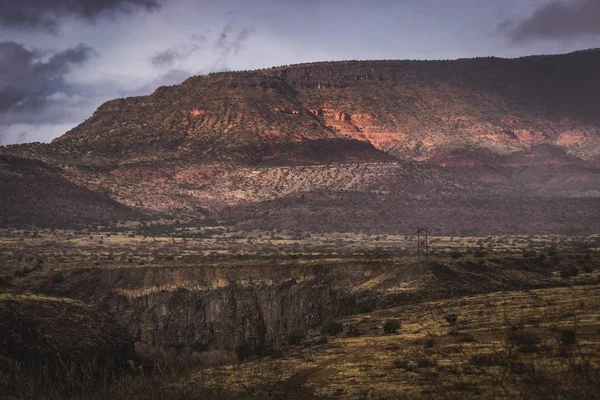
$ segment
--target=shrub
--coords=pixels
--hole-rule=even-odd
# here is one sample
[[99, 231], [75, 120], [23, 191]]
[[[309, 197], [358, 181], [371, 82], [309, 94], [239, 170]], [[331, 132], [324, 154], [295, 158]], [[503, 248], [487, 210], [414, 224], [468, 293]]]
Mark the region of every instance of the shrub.
[[328, 343], [328, 337], [326, 335], [322, 335], [313, 343], [316, 345], [323, 345]]
[[583, 272], [587, 273], [591, 273], [593, 272], [593, 268], [591, 266], [587, 265], [582, 268], [583, 270]]
[[338, 321], [329, 321], [326, 325], [326, 326], [322, 328], [321, 333], [323, 334], [327, 334], [330, 336], [335, 336], [340, 333], [343, 332], [344, 328], [342, 323]]
[[462, 253], [458, 251], [453, 251], [450, 253], [450, 257], [454, 259], [458, 259], [462, 257], [463, 257], [463, 253]]
[[534, 366], [525, 363], [520, 361], [509, 361], [508, 364], [509, 370], [512, 374], [521, 375], [527, 373], [532, 373], [534, 370]]
[[393, 363], [394, 367], [399, 369], [403, 369], [407, 371], [408, 372], [415, 372], [417, 368], [417, 364], [415, 362], [411, 361], [407, 361], [400, 359], [395, 359]]
[[239, 346], [237, 346], [235, 350], [239, 361], [243, 361], [247, 360], [250, 356], [251, 352], [249, 347], [247, 343], [244, 343]]
[[45, 284], [43, 284], [38, 287], [37, 292], [38, 292], [43, 295], [47, 295], [49, 294], [49, 290], [47, 285]]
[[536, 257], [537, 254], [536, 251], [532, 250], [525, 250], [523, 253], [523, 257], [528, 258], [532, 258]]
[[487, 253], [486, 252], [483, 248], [479, 248], [474, 252], [474, 256], [480, 258], [485, 257]]
[[575, 266], [571, 266], [564, 269], [560, 272], [560, 276], [565, 279], [573, 276], [573, 277], [578, 275], [579, 273], [579, 269]]
[[64, 274], [61, 272], [56, 272], [56, 273], [52, 275], [51, 280], [53, 284], [58, 284], [64, 281]]
[[435, 366], [436, 365], [436, 361], [434, 360], [423, 358], [425, 359], [419, 359], [417, 363], [418, 367], [421, 368], [430, 368]]
[[500, 357], [496, 355], [492, 354], [476, 354], [471, 357], [471, 362], [473, 365], [481, 367], [482, 366], [490, 367], [499, 366], [503, 366], [506, 364], [506, 360], [504, 360]]
[[454, 325], [457, 323], [458, 317], [456, 314], [450, 313], [452, 314], [446, 314], [444, 317], [444, 318], [448, 324], [453, 325]]
[[457, 341], [460, 343], [472, 343], [476, 341], [475, 337], [469, 334], [461, 334], [457, 335]]
[[298, 328], [290, 331], [287, 336], [287, 340], [288, 344], [292, 345], [296, 345], [300, 344], [305, 337], [305, 333], [302, 329]]
[[392, 334], [393, 333], [397, 333], [397, 332], [401, 325], [400, 321], [396, 319], [391, 319], [384, 322], [383, 329], [384, 333], [388, 333]]
[[360, 335], [360, 333], [357, 327], [353, 325], [348, 325], [346, 329], [346, 337], [359, 337]]
[[424, 343], [424, 348], [432, 348], [435, 344], [435, 339], [434, 341], [433, 337], [430, 337], [426, 339]]
[[560, 339], [559, 339], [561, 344], [567, 346], [575, 345], [577, 343], [576, 332], [572, 329], [568, 329], [560, 331]]
[[541, 339], [533, 334], [534, 333], [527, 332], [517, 328], [510, 331], [507, 336], [507, 341], [511, 344], [517, 346], [517, 351], [524, 353], [532, 353], [538, 351], [538, 346], [541, 341]]
[[373, 311], [373, 307], [371, 305], [367, 304], [362, 304], [359, 309], [359, 313], [363, 314], [372, 312]]

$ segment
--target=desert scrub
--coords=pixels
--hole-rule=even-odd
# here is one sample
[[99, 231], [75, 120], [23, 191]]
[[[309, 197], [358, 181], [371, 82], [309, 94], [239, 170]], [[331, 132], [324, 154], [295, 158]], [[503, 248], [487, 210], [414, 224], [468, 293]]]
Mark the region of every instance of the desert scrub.
[[400, 321], [396, 319], [389, 319], [391, 320], [386, 320], [383, 326], [383, 329], [384, 333], [393, 334], [397, 333], [401, 325]]
[[516, 347], [518, 352], [525, 353], [534, 353], [538, 351], [538, 346], [541, 342], [540, 338], [531, 332], [525, 331], [520, 328], [515, 328], [508, 331], [507, 336], [507, 342], [512, 345]]
[[51, 280], [53, 284], [58, 284], [64, 281], [64, 274], [61, 272], [57, 272], [52, 275]]
[[344, 327], [342, 323], [338, 321], [329, 321], [321, 330], [322, 335], [323, 334], [327, 334], [330, 336], [335, 336], [340, 333], [344, 331]]
[[565, 329], [563, 330], [558, 331], [560, 344], [564, 345], [565, 346], [572, 346], [576, 344], [577, 342], [577, 335], [574, 329]]
[[305, 339], [306, 335], [303, 329], [298, 328], [290, 331], [287, 336], [287, 340], [288, 344], [293, 345], [298, 345]]
[[577, 276], [579, 273], [579, 268], [578, 268], [575, 266], [570, 266], [566, 268], [562, 270], [561, 269], [560, 275], [561, 277], [566, 279], [567, 278]]
[[455, 325], [456, 324], [458, 320], [458, 316], [455, 314], [452, 313], [444, 315], [444, 319], [447, 323], [451, 325]]
[[313, 344], [316, 345], [323, 345], [328, 344], [328, 338], [326, 335], [322, 335], [316, 340], [315, 340]]
[[435, 342], [434, 338], [430, 336], [423, 342], [423, 347], [426, 349], [432, 348], [435, 346]]
[[244, 343], [236, 347], [235, 351], [237, 355], [238, 361], [244, 361], [249, 359], [251, 355], [251, 351], [250, 348], [247, 343]]
[[360, 336], [360, 332], [356, 326], [354, 325], [348, 325], [345, 330], [346, 332], [346, 337], [358, 337]]

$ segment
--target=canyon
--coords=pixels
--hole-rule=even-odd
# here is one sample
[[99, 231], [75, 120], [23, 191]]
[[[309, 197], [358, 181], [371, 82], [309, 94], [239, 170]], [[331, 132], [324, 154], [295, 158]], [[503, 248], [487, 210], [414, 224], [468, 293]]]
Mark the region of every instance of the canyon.
[[[557, 263], [522, 255], [528, 249], [536, 254], [556, 245], [567, 255], [582, 252], [565, 238], [514, 238], [514, 245], [499, 237], [463, 239], [437, 238], [431, 246], [432, 263], [419, 262], [413, 255], [414, 239], [393, 236], [379, 237], [334, 238], [326, 234], [294, 241], [287, 249], [284, 245], [269, 246], [270, 237], [239, 240], [227, 234], [205, 239], [172, 239], [164, 237], [133, 238], [117, 234], [69, 237], [64, 231], [20, 241], [4, 234], [0, 246], [4, 261], [3, 274], [13, 271], [11, 279], [0, 282], [0, 288], [11, 296], [16, 304], [32, 302], [53, 317], [38, 316], [35, 306], [29, 306], [26, 316], [28, 337], [38, 338], [60, 329], [44, 327], [45, 321], [60, 320], [61, 307], [82, 309], [67, 314], [100, 313], [95, 318], [103, 323], [93, 328], [99, 338], [119, 336], [119, 346], [109, 348], [116, 359], [130, 357], [200, 365], [215, 357], [226, 363], [250, 356], [261, 357], [287, 348], [290, 332], [316, 330], [329, 321], [381, 309], [474, 294], [528, 288], [561, 287], [565, 281], [554, 273], [572, 264], [582, 268], [595, 262], [596, 257], [562, 259]], [[64, 333], [72, 341], [61, 344], [76, 346], [74, 337], [91, 321], [77, 318], [67, 323], [74, 331]], [[489, 254], [453, 259], [447, 254], [468, 249], [480, 253], [484, 245]], [[577, 245], [597, 246], [598, 239], [590, 236]], [[127, 335], [113, 333], [117, 326], [125, 328]], [[110, 342], [99, 340], [98, 347]]]

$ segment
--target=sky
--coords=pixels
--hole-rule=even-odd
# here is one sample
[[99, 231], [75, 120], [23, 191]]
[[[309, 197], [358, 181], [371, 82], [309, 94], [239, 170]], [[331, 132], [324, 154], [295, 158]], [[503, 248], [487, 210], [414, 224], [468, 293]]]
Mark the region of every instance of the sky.
[[158, 86], [178, 84], [190, 76], [217, 71], [245, 70], [307, 62], [364, 59], [451, 59], [482, 56], [515, 57], [536, 54], [555, 54], [600, 47], [600, 0], [228, 0], [0, 0], [0, 145], [38, 141], [49, 142], [90, 117], [100, 104], [114, 98], [151, 94]]

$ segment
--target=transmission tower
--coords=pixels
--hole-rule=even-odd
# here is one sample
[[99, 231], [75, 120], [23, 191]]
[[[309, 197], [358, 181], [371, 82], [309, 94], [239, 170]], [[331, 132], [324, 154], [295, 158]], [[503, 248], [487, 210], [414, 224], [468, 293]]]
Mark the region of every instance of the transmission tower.
[[[428, 238], [430, 233], [427, 227], [423, 228], [419, 228], [415, 233], [417, 236], [417, 249], [418, 261], [421, 262], [421, 251], [424, 247], [425, 259], [428, 264], [429, 260], [428, 243]], [[423, 236], [423, 240], [421, 240], [421, 236]]]

